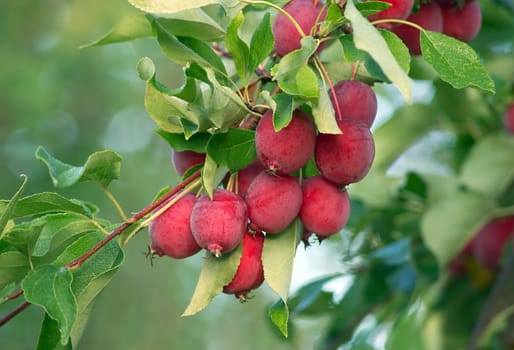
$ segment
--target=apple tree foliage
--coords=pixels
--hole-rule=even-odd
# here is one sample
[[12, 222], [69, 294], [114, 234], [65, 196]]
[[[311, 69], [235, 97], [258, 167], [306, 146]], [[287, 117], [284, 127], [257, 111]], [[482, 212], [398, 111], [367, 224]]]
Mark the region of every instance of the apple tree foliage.
[[[320, 25], [324, 37], [304, 36], [300, 48], [280, 58], [273, 54], [272, 20], [285, 1], [229, 0], [129, 0], [136, 10], [117, 24], [108, 34], [84, 47], [110, 44], [145, 38], [156, 41], [169, 60], [183, 66], [184, 85], [171, 89], [159, 81], [158, 68], [149, 57], [142, 57], [134, 71], [147, 85], [142, 101], [159, 134], [176, 150], [191, 150], [208, 154], [201, 171], [186, 173], [180, 186], [159, 191], [154, 203], [129, 218], [109, 190], [110, 183], [120, 177], [121, 156], [107, 149], [93, 154], [78, 167], [56, 159], [40, 146], [35, 157], [48, 167], [50, 177], [57, 190], [84, 181], [96, 182], [121, 211], [122, 223], [105, 221], [95, 204], [65, 197], [56, 192], [25, 194], [26, 177], [10, 199], [0, 201], [0, 303], [18, 303], [12, 314], [3, 316], [4, 323], [30, 305], [44, 308], [45, 314], [37, 349], [72, 349], [78, 342], [94, 300], [124, 262], [124, 247], [131, 238], [147, 225], [153, 208], [199, 177], [206, 192], [211, 194], [228, 172], [236, 172], [255, 160], [254, 130], [236, 127], [260, 114], [263, 105], [274, 110], [276, 131], [287, 125], [294, 109], [300, 106], [311, 111], [318, 131], [326, 133], [339, 133], [327, 91], [331, 83], [352, 77], [378, 86], [395, 87], [387, 90], [392, 99], [406, 102], [373, 131], [377, 151], [372, 170], [363, 182], [350, 186], [352, 210], [350, 221], [341, 234], [325, 243], [339, 245], [346, 272], [317, 279], [290, 293], [289, 289], [295, 256], [303, 230], [298, 220], [283, 232], [266, 241], [262, 258], [266, 283], [276, 292], [277, 300], [270, 300], [269, 319], [286, 336], [296, 317], [328, 317], [330, 321], [322, 337], [322, 345], [331, 349], [346, 344], [345, 349], [370, 348], [378, 335], [385, 335], [385, 349], [425, 349], [436, 338], [442, 348], [481, 347], [503, 349], [513, 342], [514, 291], [511, 280], [514, 275], [513, 249], [505, 249], [500, 270], [491, 271], [469, 260], [457, 275], [448, 267], [482, 225], [494, 217], [514, 215], [514, 137], [504, 130], [501, 119], [505, 108], [513, 99], [514, 69], [512, 50], [513, 2], [487, 3], [484, 7], [484, 21], [481, 36], [469, 45], [438, 33], [421, 31], [422, 57], [411, 57], [402, 41], [392, 33], [371, 25], [366, 16], [385, 8], [382, 2], [326, 1], [327, 17]], [[222, 258], [206, 258], [189, 306], [184, 305], [184, 317], [203, 311], [234, 275], [242, 251], [238, 249]], [[429, 81], [434, 95], [427, 101], [413, 101], [414, 80]], [[346, 275], [352, 279], [342, 297], [324, 286]], [[418, 166], [394, 171], [412, 159]], [[324, 50], [318, 50], [322, 39], [328, 43]], [[311, 166], [304, 171], [313, 174], [317, 171]]]

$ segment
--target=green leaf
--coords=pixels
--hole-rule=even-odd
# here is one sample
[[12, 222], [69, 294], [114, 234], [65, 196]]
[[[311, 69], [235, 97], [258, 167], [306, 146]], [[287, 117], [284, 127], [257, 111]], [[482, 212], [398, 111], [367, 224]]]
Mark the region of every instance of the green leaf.
[[[322, 288], [328, 282], [342, 275], [338, 273], [319, 278], [304, 285], [290, 298], [288, 303], [292, 313], [295, 314], [304, 314], [319, 300], [317, 299], [322, 299], [326, 296]], [[322, 305], [322, 310], [326, 311], [328, 304]]]
[[391, 4], [386, 2], [378, 1], [368, 1], [364, 2], [359, 2], [355, 3], [355, 7], [361, 12], [362, 16], [367, 17], [375, 13], [380, 12], [387, 9], [391, 7]]
[[282, 299], [280, 299], [270, 306], [268, 312], [269, 316], [271, 320], [277, 327], [283, 335], [287, 338], [288, 336], [288, 327], [289, 311], [287, 306]]
[[266, 236], [263, 249], [262, 258], [265, 279], [270, 287], [277, 293], [285, 303], [287, 300], [291, 279], [294, 259], [296, 252], [297, 243], [302, 234], [302, 227], [298, 218], [290, 226], [280, 233]]
[[114, 180], [119, 178], [120, 174], [121, 160], [121, 156], [117, 153], [111, 150], [107, 150], [96, 152], [90, 155], [83, 166], [73, 166], [62, 162], [48, 153], [45, 148], [39, 146], [36, 151], [36, 158], [42, 162], [48, 167], [54, 186], [61, 188], [70, 186], [80, 181], [93, 181], [98, 183], [105, 188]]
[[492, 135], [482, 139], [472, 148], [470, 153], [463, 163], [460, 176], [462, 183], [475, 190], [479, 191], [492, 197], [497, 197], [504, 193], [514, 180], [514, 138], [504, 134]]
[[424, 135], [433, 129], [437, 124], [437, 113], [429, 106], [418, 104], [400, 107], [389, 120], [382, 125], [373, 132], [375, 143], [376, 154], [373, 163], [373, 168], [385, 170], [392, 164], [394, 160]]
[[38, 257], [44, 257], [43, 261], [48, 262], [52, 262], [66, 247], [80, 236], [88, 232], [99, 230], [98, 224], [94, 221], [77, 214], [69, 213], [60, 213], [58, 214], [51, 214], [41, 219], [45, 224], [34, 247], [33, 256]]
[[301, 48], [293, 51], [288, 54], [281, 59], [280, 62], [271, 68], [271, 73], [276, 81], [280, 83], [286, 81], [296, 81], [296, 77], [301, 68], [307, 65], [309, 59], [314, 53], [316, 49], [316, 42], [312, 37], [308, 36], [301, 39]]
[[213, 41], [222, 40], [225, 36], [225, 32], [223, 28], [200, 8], [194, 8], [177, 13], [169, 14], [164, 17], [158, 19], [159, 23], [171, 34], [177, 36], [185, 36], [190, 37], [204, 41]]
[[18, 190], [9, 201], [5, 208], [0, 212], [0, 238], [2, 238], [5, 229], [9, 221], [12, 217], [16, 209], [17, 203], [23, 192], [27, 182], [28, 178], [23, 175], [24, 179], [22, 184]]
[[477, 54], [468, 44], [440, 33], [428, 31], [420, 31], [420, 43], [423, 56], [426, 61], [432, 65], [439, 75], [441, 79], [449, 83], [455, 88], [459, 89], [469, 86], [475, 87], [489, 93], [495, 93], [494, 83], [481, 63]]
[[191, 316], [203, 310], [211, 301], [215, 296], [222, 292], [224, 286], [230, 283], [234, 276], [237, 270], [242, 252], [241, 245], [233, 251], [218, 258], [217, 258], [210, 254], [206, 256], [195, 291], [189, 304], [181, 316]]
[[338, 126], [336, 119], [334, 108], [327, 91], [324, 87], [323, 89], [320, 89], [320, 95], [318, 100], [313, 106], [312, 112], [314, 120], [316, 127], [320, 133], [329, 134], [341, 134], [341, 131]]
[[[390, 82], [386, 75], [385, 75], [377, 62], [366, 52], [356, 48], [353, 40], [353, 35], [341, 36], [340, 41], [343, 47], [345, 59], [350, 62], [360, 61], [364, 62], [364, 65], [368, 74], [381, 81]], [[408, 74], [410, 67], [410, 63], [411, 57], [408, 49], [405, 45], [402, 40], [389, 30], [379, 29], [379, 31], [394, 57], [403, 70]]]
[[301, 43], [302, 47], [300, 49], [293, 51], [282, 58], [279, 63], [272, 67], [271, 72], [274, 78], [278, 83], [281, 89], [288, 94], [302, 96], [308, 98], [317, 98], [319, 95], [319, 86], [318, 77], [308, 65], [309, 58], [313, 55], [317, 47], [316, 42], [312, 37], [308, 36], [301, 39]]
[[296, 75], [294, 79], [290, 79], [279, 81], [279, 85], [282, 89], [285, 92], [292, 95], [298, 95], [307, 98], [315, 98], [319, 97], [319, 83], [318, 78], [314, 71], [308, 65], [304, 65], [298, 70]]
[[45, 314], [42, 325], [40, 334], [36, 348], [36, 350], [72, 350], [72, 344], [69, 340], [64, 346], [61, 342], [61, 336], [58, 322], [50, 317], [48, 314]]
[[270, 15], [269, 13], [266, 13], [255, 30], [251, 40], [249, 52], [249, 64], [248, 71], [253, 72], [264, 59], [269, 56], [273, 49], [274, 45], [274, 38], [273, 33], [271, 28]]
[[212, 200], [214, 190], [222, 180], [228, 172], [228, 168], [224, 166], [219, 167], [212, 157], [207, 154], [202, 170], [202, 184], [205, 191]]
[[83, 45], [79, 47], [80, 49], [85, 48], [123, 42], [153, 36], [151, 24], [145, 15], [140, 13], [132, 14], [125, 17], [109, 32], [100, 38], [88, 44]]
[[423, 216], [421, 224], [422, 233], [425, 243], [435, 256], [440, 266], [444, 268], [451, 259], [456, 256], [470, 239], [491, 216], [493, 212], [494, 206], [490, 198], [484, 196], [473, 192], [458, 192], [430, 206]]
[[386, 42], [375, 27], [365, 18], [361, 14], [356, 8], [353, 1], [349, 0], [346, 5], [345, 15], [351, 22], [353, 30], [354, 42], [357, 48], [366, 52], [375, 60], [382, 70], [385, 75], [392, 83], [396, 85], [408, 103], [410, 103], [412, 98], [412, 82], [393, 55]]
[[22, 286], [26, 300], [33, 304], [42, 306], [50, 317], [57, 321], [59, 331], [61, 335], [60, 340], [63, 345], [67, 343], [71, 333], [72, 328], [77, 316], [77, 306], [75, 296], [72, 291], [71, 286], [73, 279], [71, 271], [69, 269], [48, 265], [41, 265], [30, 271], [23, 281]]
[[159, 20], [155, 20], [154, 25], [157, 35], [157, 39], [160, 46], [166, 56], [176, 63], [184, 66], [193, 61], [203, 67], [213, 68], [220, 72], [226, 74], [225, 66], [223, 64], [220, 57], [215, 53], [209, 44], [201, 40], [195, 38], [175, 36], [168, 32]]
[[247, 45], [239, 36], [238, 31], [244, 19], [244, 15], [241, 11], [238, 15], [233, 18], [229, 25], [227, 29], [226, 41], [226, 45], [228, 52], [232, 55], [233, 59], [236, 69], [237, 73], [244, 85], [247, 85], [248, 81], [248, 77], [253, 73], [248, 71], [249, 63], [249, 49]]
[[129, 0], [130, 3], [137, 8], [145, 12], [161, 14], [169, 14], [202, 7], [209, 5], [216, 4], [221, 5], [227, 8], [230, 8], [238, 5], [239, 1], [233, 0], [191, 0], [187, 1], [177, 0], [169, 1], [171, 0]]
[[54, 192], [43, 192], [27, 196], [20, 199], [12, 215], [13, 219], [21, 218], [58, 212], [70, 212], [85, 215], [91, 217], [96, 213], [98, 209], [93, 204], [87, 203], [74, 199], [68, 199]]
[[0, 287], [4, 288], [3, 287], [8, 284], [14, 282], [19, 282], [26, 275], [30, 268], [29, 262], [27, 256], [17, 251], [12, 250], [8, 251], [0, 252]]
[[211, 133], [197, 133], [186, 139], [183, 134], [177, 133], [169, 133], [159, 129], [155, 132], [168, 142], [171, 147], [176, 151], [187, 151], [185, 150], [193, 151], [199, 153], [206, 153], [207, 144], [211, 136]]
[[225, 133], [215, 133], [210, 139], [207, 145], [207, 154], [218, 164], [226, 167], [233, 173], [244, 168], [248, 165], [255, 159], [256, 155], [254, 137], [255, 132], [251, 130], [232, 128]]
[[272, 104], [273, 116], [273, 122], [274, 130], [278, 132], [289, 124], [292, 118], [292, 115], [295, 108], [294, 97], [288, 94], [282, 93], [278, 93], [271, 97], [274, 103]]
[[14, 226], [11, 230], [7, 231], [3, 239], [8, 243], [19, 251], [23, 253], [28, 257], [32, 255], [37, 241], [45, 224], [44, 220], [35, 220], [30, 222], [24, 223]]
[[248, 110], [244, 102], [237, 93], [230, 88], [221, 84], [218, 80], [215, 73], [212, 69], [206, 68], [205, 70], [212, 87], [205, 91], [204, 97], [206, 113], [209, 119], [214, 125], [223, 130], [227, 130], [237, 122], [238, 122], [248, 114]]

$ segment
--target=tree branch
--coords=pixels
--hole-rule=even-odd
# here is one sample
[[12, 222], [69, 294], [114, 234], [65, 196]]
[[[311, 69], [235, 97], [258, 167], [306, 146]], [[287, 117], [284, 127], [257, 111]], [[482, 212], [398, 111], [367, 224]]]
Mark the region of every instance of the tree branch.
[[[132, 216], [128, 220], [117, 227], [104, 238], [84, 254], [76, 259], [63, 266], [70, 269], [79, 268], [84, 262], [127, 229], [150, 213], [166, 201], [200, 176], [202, 170], [198, 170], [186, 179], [174, 187], [169, 191], [158, 199]], [[0, 328], [31, 305], [29, 301], [25, 301], [2, 318], [0, 320]], [[6, 300], [11, 300], [16, 298], [23, 294], [23, 290], [19, 290], [6, 296]]]

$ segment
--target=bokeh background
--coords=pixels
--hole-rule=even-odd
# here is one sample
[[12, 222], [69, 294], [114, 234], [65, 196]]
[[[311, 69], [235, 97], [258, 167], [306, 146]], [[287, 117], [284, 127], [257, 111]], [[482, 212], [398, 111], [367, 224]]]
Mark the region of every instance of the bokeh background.
[[[148, 40], [80, 50], [79, 46], [95, 40], [115, 25], [125, 15], [136, 11], [124, 0], [92, 0], [84, 1], [47, 0], [43, 1], [0, 1], [0, 155], [0, 199], [10, 198], [22, 182], [19, 174], [26, 174], [29, 179], [25, 194], [46, 191], [55, 191], [45, 166], [34, 158], [36, 146], [42, 145], [57, 158], [74, 165], [82, 165], [92, 152], [108, 148], [119, 152], [123, 157], [121, 179], [110, 186], [127, 213], [134, 212], [146, 206], [160, 189], [178, 181], [171, 164], [169, 146], [154, 133], [155, 126], [146, 113], [143, 105], [144, 83], [137, 77], [136, 64], [142, 56], [151, 56], [158, 68], [159, 79], [171, 87], [182, 84], [180, 69], [165, 58], [154, 41]], [[258, 291], [250, 302], [241, 305], [233, 296], [221, 295], [204, 311], [194, 317], [180, 318], [192, 295], [201, 266], [201, 255], [182, 261], [161, 258], [151, 267], [144, 254], [149, 242], [146, 231], [142, 231], [127, 247], [126, 262], [98, 299], [78, 349], [155, 349], [311, 349], [322, 332], [323, 322], [319, 320], [297, 320], [287, 342], [277, 333], [267, 318], [267, 308], [277, 297], [265, 286]], [[32, 306], [0, 330], [0, 350], [22, 350], [35, 348], [43, 314], [39, 308]], [[293, 289], [314, 277], [342, 270], [337, 258], [337, 243], [324, 245], [306, 255], [300, 248], [294, 274]], [[68, 197], [91, 201], [101, 207], [101, 216], [116, 222], [120, 221], [112, 205], [94, 183], [82, 183], [58, 192]], [[4, 315], [17, 304], [13, 302], [0, 306], [0, 314]]]

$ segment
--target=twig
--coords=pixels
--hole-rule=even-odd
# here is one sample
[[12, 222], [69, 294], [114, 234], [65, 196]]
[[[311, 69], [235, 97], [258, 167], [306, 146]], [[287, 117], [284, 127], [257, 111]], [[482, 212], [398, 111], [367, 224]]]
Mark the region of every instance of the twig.
[[10, 312], [0, 320], [0, 327], [7, 323], [13, 318], [19, 314], [29, 306], [31, 305], [29, 302], [25, 301], [25, 302], [21, 304]]

